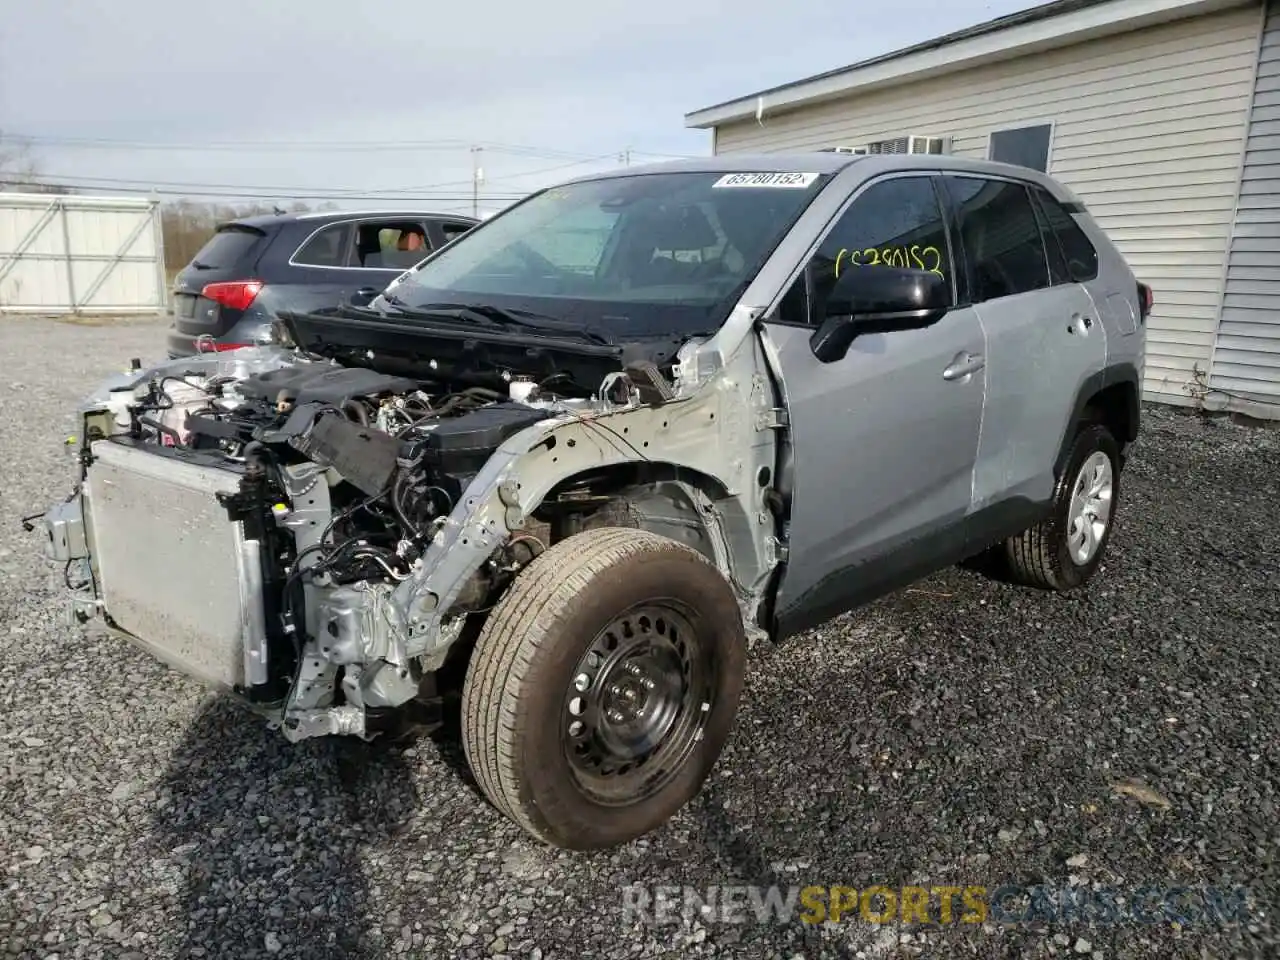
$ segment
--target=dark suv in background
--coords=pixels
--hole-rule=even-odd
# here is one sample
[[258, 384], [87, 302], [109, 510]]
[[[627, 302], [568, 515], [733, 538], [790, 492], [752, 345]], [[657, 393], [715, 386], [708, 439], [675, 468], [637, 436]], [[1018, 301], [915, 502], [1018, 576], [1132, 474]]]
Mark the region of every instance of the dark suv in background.
[[471, 217], [419, 212], [378, 211], [365, 213], [335, 212], [256, 216], [225, 222], [177, 276], [173, 286], [171, 328], [167, 343], [171, 358], [209, 351], [228, 350], [269, 339], [273, 320], [279, 310], [307, 311], [344, 302], [368, 302], [407, 269], [479, 222]]

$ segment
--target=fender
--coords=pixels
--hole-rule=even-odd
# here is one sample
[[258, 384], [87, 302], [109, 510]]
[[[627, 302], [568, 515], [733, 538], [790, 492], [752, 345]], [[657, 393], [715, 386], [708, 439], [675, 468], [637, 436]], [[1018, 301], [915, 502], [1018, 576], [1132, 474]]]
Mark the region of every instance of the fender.
[[1086, 409], [1105, 391], [1114, 391], [1118, 388], [1132, 387], [1115, 392], [1123, 398], [1123, 408], [1112, 407], [1107, 422], [1116, 434], [1123, 456], [1138, 436], [1141, 415], [1140, 403], [1141, 391], [1141, 380], [1136, 366], [1131, 361], [1113, 364], [1091, 375], [1082, 383], [1074, 401], [1071, 417], [1066, 423], [1054, 467], [1055, 479], [1060, 478], [1065, 466], [1071, 442], [1080, 423], [1086, 419]]

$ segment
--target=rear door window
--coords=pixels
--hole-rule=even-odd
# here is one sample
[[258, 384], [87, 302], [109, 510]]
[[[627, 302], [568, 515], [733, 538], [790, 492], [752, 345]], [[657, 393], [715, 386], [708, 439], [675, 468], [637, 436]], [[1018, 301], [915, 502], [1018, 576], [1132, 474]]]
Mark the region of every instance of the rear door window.
[[221, 228], [205, 243], [192, 259], [191, 266], [201, 270], [216, 269], [223, 270], [233, 268], [245, 260], [263, 238], [262, 232], [251, 228], [234, 225], [229, 225]]
[[1046, 288], [1051, 283], [1044, 242], [1027, 187], [1019, 183], [992, 179], [949, 175], [943, 178], [954, 205], [956, 219], [971, 274], [973, 302], [981, 302]]
[[415, 265], [432, 252], [424, 224], [417, 221], [389, 221], [384, 220], [359, 223], [356, 233], [355, 265], [366, 269], [403, 270]]
[[336, 224], [324, 228], [312, 235], [293, 256], [292, 262], [298, 265], [333, 268], [345, 266], [348, 230], [348, 224]]
[[1046, 239], [1051, 243], [1056, 240], [1065, 263], [1067, 275], [1073, 282], [1085, 282], [1095, 279], [1098, 274], [1098, 256], [1095, 247], [1070, 213], [1043, 188], [1035, 188], [1036, 199], [1053, 236]]

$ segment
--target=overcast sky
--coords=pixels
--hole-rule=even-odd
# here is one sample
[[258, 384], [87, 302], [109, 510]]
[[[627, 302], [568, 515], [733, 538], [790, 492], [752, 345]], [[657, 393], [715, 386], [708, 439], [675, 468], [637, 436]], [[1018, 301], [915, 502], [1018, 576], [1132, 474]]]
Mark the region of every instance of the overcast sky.
[[[0, 0], [0, 132], [41, 139], [35, 155], [44, 173], [98, 179], [104, 193], [118, 180], [297, 190], [403, 191], [406, 196], [433, 196], [433, 207], [470, 210], [470, 144], [482, 142], [483, 196], [517, 194], [564, 177], [615, 164], [628, 147], [637, 163], [663, 155], [709, 154], [709, 132], [684, 128], [684, 113], [881, 53], [1033, 5], [1029, 0], [847, 0], [843, 4], [816, 0], [544, 0], [519, 4], [506, 0], [303, 2], [228, 0], [199, 5], [168, 0]], [[72, 138], [127, 142], [141, 146], [55, 144]], [[306, 147], [307, 141], [348, 145], [337, 149]]]

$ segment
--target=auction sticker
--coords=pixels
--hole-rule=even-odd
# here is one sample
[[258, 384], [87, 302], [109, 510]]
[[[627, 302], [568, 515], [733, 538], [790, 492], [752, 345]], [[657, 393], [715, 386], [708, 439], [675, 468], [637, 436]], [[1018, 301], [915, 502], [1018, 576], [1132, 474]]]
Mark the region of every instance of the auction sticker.
[[762, 172], [760, 173], [737, 173], [727, 174], [713, 184], [713, 188], [779, 188], [802, 189], [809, 187], [818, 177], [819, 173], [799, 172]]

